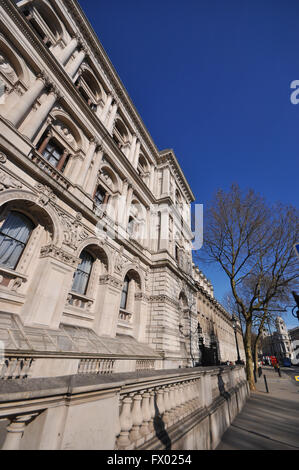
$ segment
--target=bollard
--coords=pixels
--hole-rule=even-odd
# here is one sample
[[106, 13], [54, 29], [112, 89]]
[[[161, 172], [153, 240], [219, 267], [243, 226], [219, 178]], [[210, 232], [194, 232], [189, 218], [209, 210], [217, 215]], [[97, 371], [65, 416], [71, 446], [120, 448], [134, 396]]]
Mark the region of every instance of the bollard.
[[268, 385], [267, 384], [266, 375], [264, 375], [264, 380], [265, 384], [266, 392], [269, 393]]
[[277, 368], [279, 376], [281, 377], [281, 372], [279, 366], [278, 369]]
[[255, 384], [257, 382], [256, 371], [254, 368], [254, 376]]

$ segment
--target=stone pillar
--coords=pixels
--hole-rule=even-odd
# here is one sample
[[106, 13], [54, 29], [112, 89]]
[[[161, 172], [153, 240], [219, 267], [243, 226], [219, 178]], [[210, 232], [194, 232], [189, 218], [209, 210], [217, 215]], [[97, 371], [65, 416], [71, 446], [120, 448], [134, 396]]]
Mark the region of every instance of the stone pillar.
[[140, 141], [138, 140], [136, 144], [136, 145], [133, 161], [132, 163], [135, 169], [137, 169], [139, 156], [140, 150]]
[[164, 250], [168, 249], [169, 239], [169, 209], [168, 207], [164, 207], [161, 211], [161, 216], [160, 237], [160, 249], [164, 249]]
[[85, 48], [83, 46], [82, 48], [78, 53], [76, 57], [75, 57], [73, 61], [70, 65], [68, 69], [68, 72], [71, 77], [74, 78], [82, 63], [85, 58], [87, 52]]
[[135, 304], [134, 308], [133, 329], [133, 335], [136, 340], [141, 343], [146, 343], [146, 329], [148, 322], [148, 306], [145, 294], [141, 292], [134, 295]]
[[100, 117], [103, 123], [105, 123], [107, 116], [109, 110], [113, 99], [112, 95], [109, 93], [107, 97], [106, 102], [103, 109]]
[[46, 81], [45, 76], [41, 75], [37, 77], [35, 82], [27, 91], [8, 112], [5, 118], [10, 121], [13, 125], [18, 126], [24, 118], [33, 105], [35, 101], [45, 87]]
[[128, 186], [128, 190], [126, 202], [124, 213], [123, 224], [126, 229], [127, 227], [128, 221], [132, 199], [133, 193], [133, 187], [130, 183]]
[[163, 178], [162, 193], [163, 195], [167, 195], [169, 194], [170, 186], [170, 174], [168, 166], [163, 169]]
[[69, 154], [69, 150], [67, 149], [65, 149], [57, 165], [56, 169], [60, 171], [61, 171], [66, 160]]
[[27, 422], [37, 415], [37, 413], [31, 413], [33, 414], [16, 416], [11, 419], [10, 423], [7, 428], [7, 434], [3, 445], [2, 450], [19, 450], [21, 441], [25, 428]]
[[107, 127], [108, 130], [111, 134], [113, 130], [114, 123], [116, 116], [118, 106], [116, 102], [115, 102], [112, 107], [112, 109], [108, 120]]
[[99, 171], [99, 169], [104, 153], [103, 149], [101, 147], [97, 147], [99, 148], [95, 151], [92, 169], [87, 182], [86, 187], [86, 192], [89, 194], [93, 194], [97, 180], [97, 176]]
[[133, 159], [135, 154], [136, 144], [137, 137], [138, 136], [134, 135], [133, 136], [128, 157], [129, 161], [132, 163], [133, 163]]
[[[29, 287], [26, 300], [22, 310], [25, 325], [37, 325], [52, 328], [58, 328], [62, 317], [68, 294], [71, 288], [73, 276], [74, 272], [78, 265], [80, 260], [60, 248], [53, 245], [42, 246], [39, 262], [34, 278], [32, 280]], [[47, 285], [47, 290], [44, 289]]]
[[117, 220], [118, 224], [122, 226], [124, 225], [126, 208], [129, 181], [125, 179], [123, 182], [122, 190], [121, 195], [118, 199], [117, 214]]
[[123, 287], [123, 282], [108, 274], [104, 274], [99, 277], [99, 286], [97, 292], [97, 296], [95, 304], [95, 311], [97, 314], [93, 326], [93, 328], [96, 334], [103, 336], [116, 337], [116, 332], [119, 314], [121, 292]]
[[155, 170], [154, 165], [150, 165], [150, 175], [149, 184], [149, 188], [153, 193], [154, 185], [154, 180]]
[[62, 64], [63, 65], [65, 65], [70, 58], [73, 53], [78, 45], [78, 39], [75, 37], [71, 39], [71, 40], [61, 52], [58, 58]]
[[46, 148], [53, 135], [52, 130], [49, 130], [47, 133], [47, 135], [44, 140], [41, 144], [39, 148], [38, 147], [38, 152], [42, 154], [43, 152]]
[[56, 101], [58, 96], [58, 91], [54, 88], [52, 88], [47, 97], [35, 113], [31, 116], [22, 129], [22, 133], [28, 137], [29, 139], [33, 139], [50, 112]]
[[95, 153], [96, 148], [98, 144], [94, 138], [93, 137], [90, 141], [89, 149], [88, 150], [85, 157], [79, 176], [77, 183], [80, 186], [84, 186], [84, 183], [87, 176], [88, 171]]

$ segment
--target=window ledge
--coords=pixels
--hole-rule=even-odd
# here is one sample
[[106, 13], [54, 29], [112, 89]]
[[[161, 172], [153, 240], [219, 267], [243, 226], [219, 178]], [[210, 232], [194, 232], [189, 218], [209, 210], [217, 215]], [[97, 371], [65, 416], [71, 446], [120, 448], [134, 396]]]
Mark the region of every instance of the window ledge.
[[21, 286], [26, 282], [27, 282], [28, 277], [27, 276], [16, 271], [12, 269], [4, 267], [5, 266], [0, 266], [0, 287], [10, 291], [14, 293], [16, 293]]
[[77, 292], [70, 292], [67, 299], [67, 307], [71, 307], [89, 312], [94, 303], [94, 299], [91, 298], [85, 295], [76, 293]]

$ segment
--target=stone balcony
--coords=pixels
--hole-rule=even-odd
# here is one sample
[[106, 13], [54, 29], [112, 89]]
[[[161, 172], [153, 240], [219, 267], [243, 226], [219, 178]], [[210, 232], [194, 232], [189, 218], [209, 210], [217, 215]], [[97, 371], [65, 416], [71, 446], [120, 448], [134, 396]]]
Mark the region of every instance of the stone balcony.
[[240, 366], [227, 366], [223, 367], [197, 368], [166, 370], [152, 370], [112, 375], [91, 373], [51, 378], [8, 380], [0, 382], [0, 449], [55, 449], [158, 450], [166, 449], [185, 450], [214, 449], [218, 444], [222, 435], [235, 417], [241, 410], [249, 393], [244, 368]]

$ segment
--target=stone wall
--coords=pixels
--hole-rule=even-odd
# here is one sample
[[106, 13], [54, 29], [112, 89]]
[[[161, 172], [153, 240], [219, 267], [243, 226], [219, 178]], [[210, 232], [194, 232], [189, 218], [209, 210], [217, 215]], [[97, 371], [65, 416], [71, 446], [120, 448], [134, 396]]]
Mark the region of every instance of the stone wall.
[[89, 450], [104, 449], [108, 450], [159, 449], [215, 449], [224, 432], [242, 408], [248, 395], [248, 388], [244, 370], [240, 365], [231, 367], [187, 369], [120, 374], [110, 377], [100, 377], [93, 374], [61, 377], [50, 379], [34, 379], [10, 381], [1, 386], [0, 397], [0, 413], [2, 449], [34, 449], [83, 449]]

